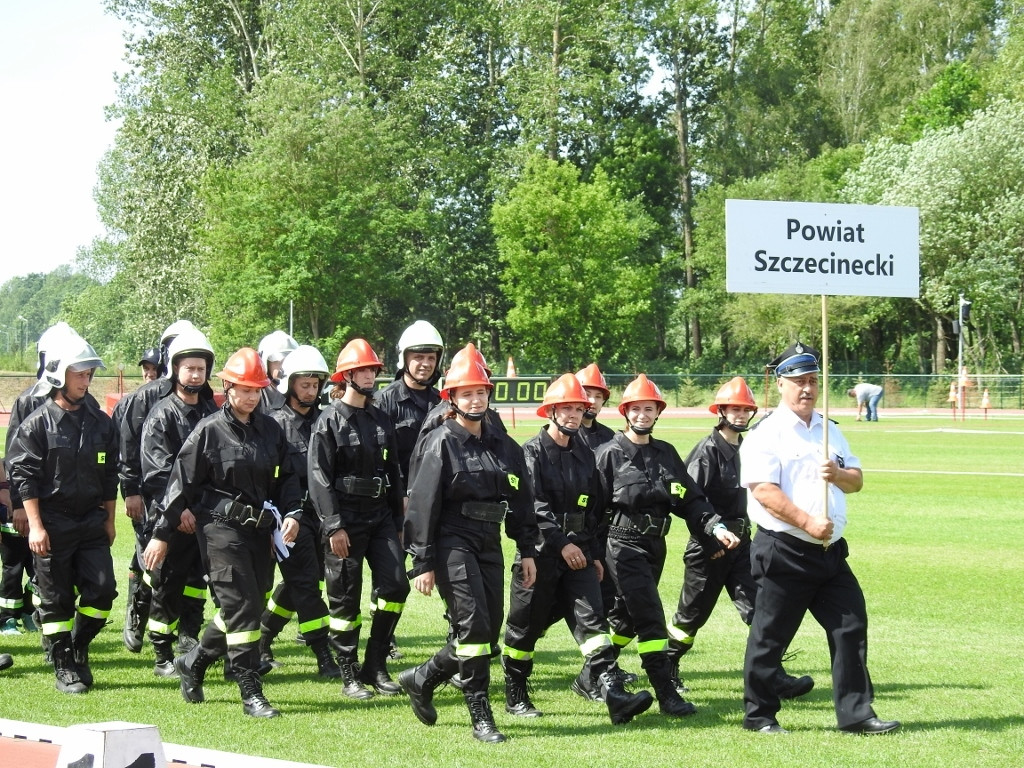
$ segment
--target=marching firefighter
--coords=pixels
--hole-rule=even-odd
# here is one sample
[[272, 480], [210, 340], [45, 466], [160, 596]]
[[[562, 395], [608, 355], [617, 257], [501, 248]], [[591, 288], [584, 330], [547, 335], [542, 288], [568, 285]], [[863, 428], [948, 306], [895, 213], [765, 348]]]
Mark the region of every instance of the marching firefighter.
[[650, 708], [653, 700], [649, 692], [627, 693], [617, 669], [616, 655], [602, 605], [599, 582], [603, 576], [603, 552], [594, 538], [604, 512], [604, 503], [597, 477], [594, 453], [580, 437], [581, 422], [591, 401], [574, 375], [566, 373], [548, 387], [537, 415], [549, 420], [540, 433], [522, 446], [534, 494], [534, 506], [543, 540], [536, 561], [536, 584], [525, 589], [518, 559], [513, 568], [503, 656], [507, 713], [527, 717], [541, 716], [527, 693], [527, 682], [532, 671], [535, 644], [546, 628], [553, 609], [564, 605], [573, 636], [598, 681], [613, 724], [625, 723]]
[[115, 535], [114, 521], [117, 485], [117, 431], [107, 415], [87, 402], [88, 389], [96, 369], [105, 367], [92, 346], [78, 335], [65, 337], [57, 349], [47, 352], [47, 363], [40, 382], [51, 387], [47, 401], [22, 421], [11, 443], [7, 457], [12, 478], [29, 522], [28, 546], [33, 553], [42, 633], [49, 642], [58, 690], [64, 693], [83, 693], [94, 685], [89, 662], [89, 645], [105, 624], [116, 593], [111, 548]]
[[[220, 608], [206, 628], [199, 644], [173, 661], [184, 699], [192, 704], [204, 701], [203, 685], [207, 668], [215, 660], [226, 655], [235, 673], [246, 715], [263, 718], [276, 717], [281, 713], [265, 699], [258, 669], [260, 622], [272, 574], [271, 547], [283, 558], [287, 549], [280, 537], [280, 518], [299, 509], [302, 501], [295, 455], [279, 424], [259, 410], [261, 390], [270, 384], [257, 351], [244, 347], [231, 355], [218, 375], [224, 383], [226, 398], [225, 406], [199, 424], [186, 439], [174, 463], [164, 497], [155, 504], [160, 517], [153, 533], [153, 542], [165, 542], [192, 515], [204, 566]], [[145, 553], [145, 566], [152, 571], [162, 563], [167, 546], [156, 545]]]
[[[168, 349], [169, 376], [174, 385], [174, 393], [156, 402], [144, 423], [141, 438], [141, 457], [144, 495], [152, 500], [162, 498], [167, 488], [174, 461], [188, 436], [202, 419], [216, 412], [214, 400], [201, 397], [214, 367], [214, 352], [206, 336], [198, 330], [185, 330], [171, 342]], [[147, 628], [155, 654], [154, 674], [163, 677], [174, 676], [174, 644], [177, 638], [183, 603], [183, 592], [190, 581], [202, 580], [204, 573], [196, 534], [195, 516], [186, 508], [178, 528], [167, 532], [165, 539], [147, 542], [147, 551], [153, 548], [165, 548], [163, 563], [148, 573], [152, 593]]]
[[[751, 571], [750, 552], [751, 534], [746, 491], [740, 484], [739, 450], [743, 435], [757, 410], [753, 394], [743, 377], [735, 377], [720, 388], [708, 410], [719, 418], [713, 431], [695, 446], [686, 459], [687, 471], [715, 509], [715, 514], [705, 522], [704, 528], [689, 538], [684, 555], [685, 572], [677, 609], [668, 628], [670, 636], [669, 647], [678, 678], [679, 659], [691, 649], [697, 632], [709, 619], [723, 589], [727, 591], [743, 622], [749, 626], [753, 617], [756, 587]], [[779, 698], [788, 699], [808, 693], [814, 687], [813, 679], [808, 676], [797, 678], [788, 675], [780, 668], [775, 680]]]
[[424, 664], [399, 674], [399, 683], [409, 695], [415, 716], [426, 725], [433, 725], [438, 717], [432, 702], [434, 690], [458, 671], [473, 725], [473, 737], [488, 744], [507, 740], [495, 725], [488, 695], [490, 651], [497, 642], [503, 616], [504, 567], [501, 540], [501, 522], [518, 547], [522, 588], [529, 589], [535, 582], [535, 559], [539, 533], [530, 482], [521, 446], [486, 420], [492, 386], [483, 366], [464, 349], [454, 357], [440, 393], [450, 407], [446, 419], [417, 443], [410, 467], [410, 490], [404, 542], [413, 559], [410, 575], [418, 592], [429, 596], [436, 585], [448, 609], [456, 635]]
[[608, 616], [615, 638], [619, 642], [637, 637], [642, 665], [653, 687], [663, 714], [679, 717], [695, 714], [696, 706], [682, 698], [668, 651], [669, 638], [658, 587], [666, 556], [666, 538], [673, 514], [682, 517], [691, 528], [714, 512], [701, 491], [693, 482], [676, 450], [670, 443], [653, 438], [651, 434], [666, 403], [656, 385], [641, 373], [626, 387], [617, 409], [626, 420], [626, 429], [598, 450], [596, 458], [601, 485], [610, 513], [607, 547], [607, 567], [622, 598], [609, 609]]
[[282, 577], [268, 603], [261, 620], [260, 659], [263, 669], [280, 665], [274, 659], [270, 645], [294, 615], [298, 615], [299, 629], [317, 661], [319, 676], [338, 679], [341, 672], [330, 651], [328, 640], [329, 612], [322, 596], [321, 580], [324, 574], [324, 551], [320, 536], [320, 520], [309, 498], [307, 488], [307, 453], [313, 427], [320, 415], [319, 397], [329, 374], [327, 364], [320, 352], [312, 346], [302, 345], [289, 353], [280, 370], [279, 393], [285, 396], [285, 405], [269, 413], [281, 426], [298, 457], [298, 468], [303, 494], [302, 509], [285, 517], [282, 526], [283, 539], [291, 547], [291, 555], [278, 563]]
[[[340, 352], [331, 380], [335, 383], [331, 406], [323, 411], [312, 432], [308, 455], [308, 481], [310, 498], [321, 521], [325, 547], [327, 593], [330, 612], [330, 642], [341, 670], [345, 697], [368, 700], [375, 692], [382, 695], [400, 695], [401, 689], [390, 677], [386, 668], [390, 641], [404, 608], [410, 588], [404, 573], [404, 558], [399, 538], [404, 513], [405, 489], [399, 466], [393, 423], [372, 402], [375, 378], [383, 364], [364, 338], [351, 340]], [[362, 669], [357, 663], [361, 619], [360, 606], [364, 560], [369, 564], [377, 597]]]

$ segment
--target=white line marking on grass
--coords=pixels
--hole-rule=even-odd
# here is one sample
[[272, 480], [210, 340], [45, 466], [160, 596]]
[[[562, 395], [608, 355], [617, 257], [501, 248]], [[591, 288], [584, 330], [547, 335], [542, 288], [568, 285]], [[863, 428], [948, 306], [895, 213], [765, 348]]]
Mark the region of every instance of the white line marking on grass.
[[908, 433], [940, 433], [963, 434], [998, 435], [1024, 435], [1024, 432], [1016, 431], [986, 430], [977, 430], [950, 428], [933, 428], [935, 429], [913, 430], [888, 430], [886, 432], [907, 434]]
[[915, 474], [946, 475], [978, 476], [1005, 477], [1024, 478], [1024, 473], [992, 472], [954, 471], [932, 470], [892, 469], [888, 469], [866, 468], [869, 473], [892, 473]]

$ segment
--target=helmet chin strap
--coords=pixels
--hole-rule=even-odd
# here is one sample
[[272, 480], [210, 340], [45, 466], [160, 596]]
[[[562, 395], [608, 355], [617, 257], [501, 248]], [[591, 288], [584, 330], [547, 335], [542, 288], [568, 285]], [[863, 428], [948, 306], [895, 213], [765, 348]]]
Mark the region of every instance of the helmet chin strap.
[[181, 385], [184, 390], [190, 394], [194, 395], [198, 395], [202, 392], [205, 385], [205, 381], [203, 385], [187, 385], [183, 384]]
[[634, 424], [630, 424], [627, 418], [627, 428], [632, 430], [636, 434], [642, 436], [650, 435], [653, 431], [658, 419], [656, 418], [649, 427], [639, 427]]
[[68, 392], [66, 385], [60, 388], [60, 392], [64, 400], [73, 406], [77, 406], [81, 404], [84, 400], [86, 396], [76, 399], [72, 398]]
[[747, 432], [750, 426], [738, 426], [728, 421], [725, 417], [720, 415], [718, 429], [727, 428], [735, 432], [740, 433]]
[[356, 385], [350, 375], [345, 378], [346, 385], [351, 387], [358, 393], [370, 400], [372, 400], [376, 391], [374, 387], [367, 388]]
[[486, 409], [482, 411], [470, 413], [462, 410], [453, 402], [450, 402], [451, 408], [460, 416], [471, 422], [481, 422], [486, 416]]
[[583, 419], [592, 421], [596, 418], [598, 414], [594, 411], [588, 408], [583, 415]]

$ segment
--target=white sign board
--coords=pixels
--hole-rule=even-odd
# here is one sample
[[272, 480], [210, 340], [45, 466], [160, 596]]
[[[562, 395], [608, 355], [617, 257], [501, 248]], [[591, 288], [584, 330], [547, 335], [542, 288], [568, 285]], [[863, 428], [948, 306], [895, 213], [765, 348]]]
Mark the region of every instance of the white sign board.
[[726, 236], [727, 288], [728, 292], [919, 297], [919, 214], [917, 208], [820, 203], [726, 200]]

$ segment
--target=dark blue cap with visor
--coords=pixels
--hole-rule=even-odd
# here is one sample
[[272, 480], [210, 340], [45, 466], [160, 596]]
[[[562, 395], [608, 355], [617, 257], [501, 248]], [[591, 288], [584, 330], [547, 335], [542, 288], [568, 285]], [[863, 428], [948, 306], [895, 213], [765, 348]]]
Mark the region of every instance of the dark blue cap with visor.
[[817, 350], [797, 342], [789, 347], [778, 357], [770, 363], [769, 367], [774, 369], [777, 377], [795, 377], [807, 374], [820, 372]]

